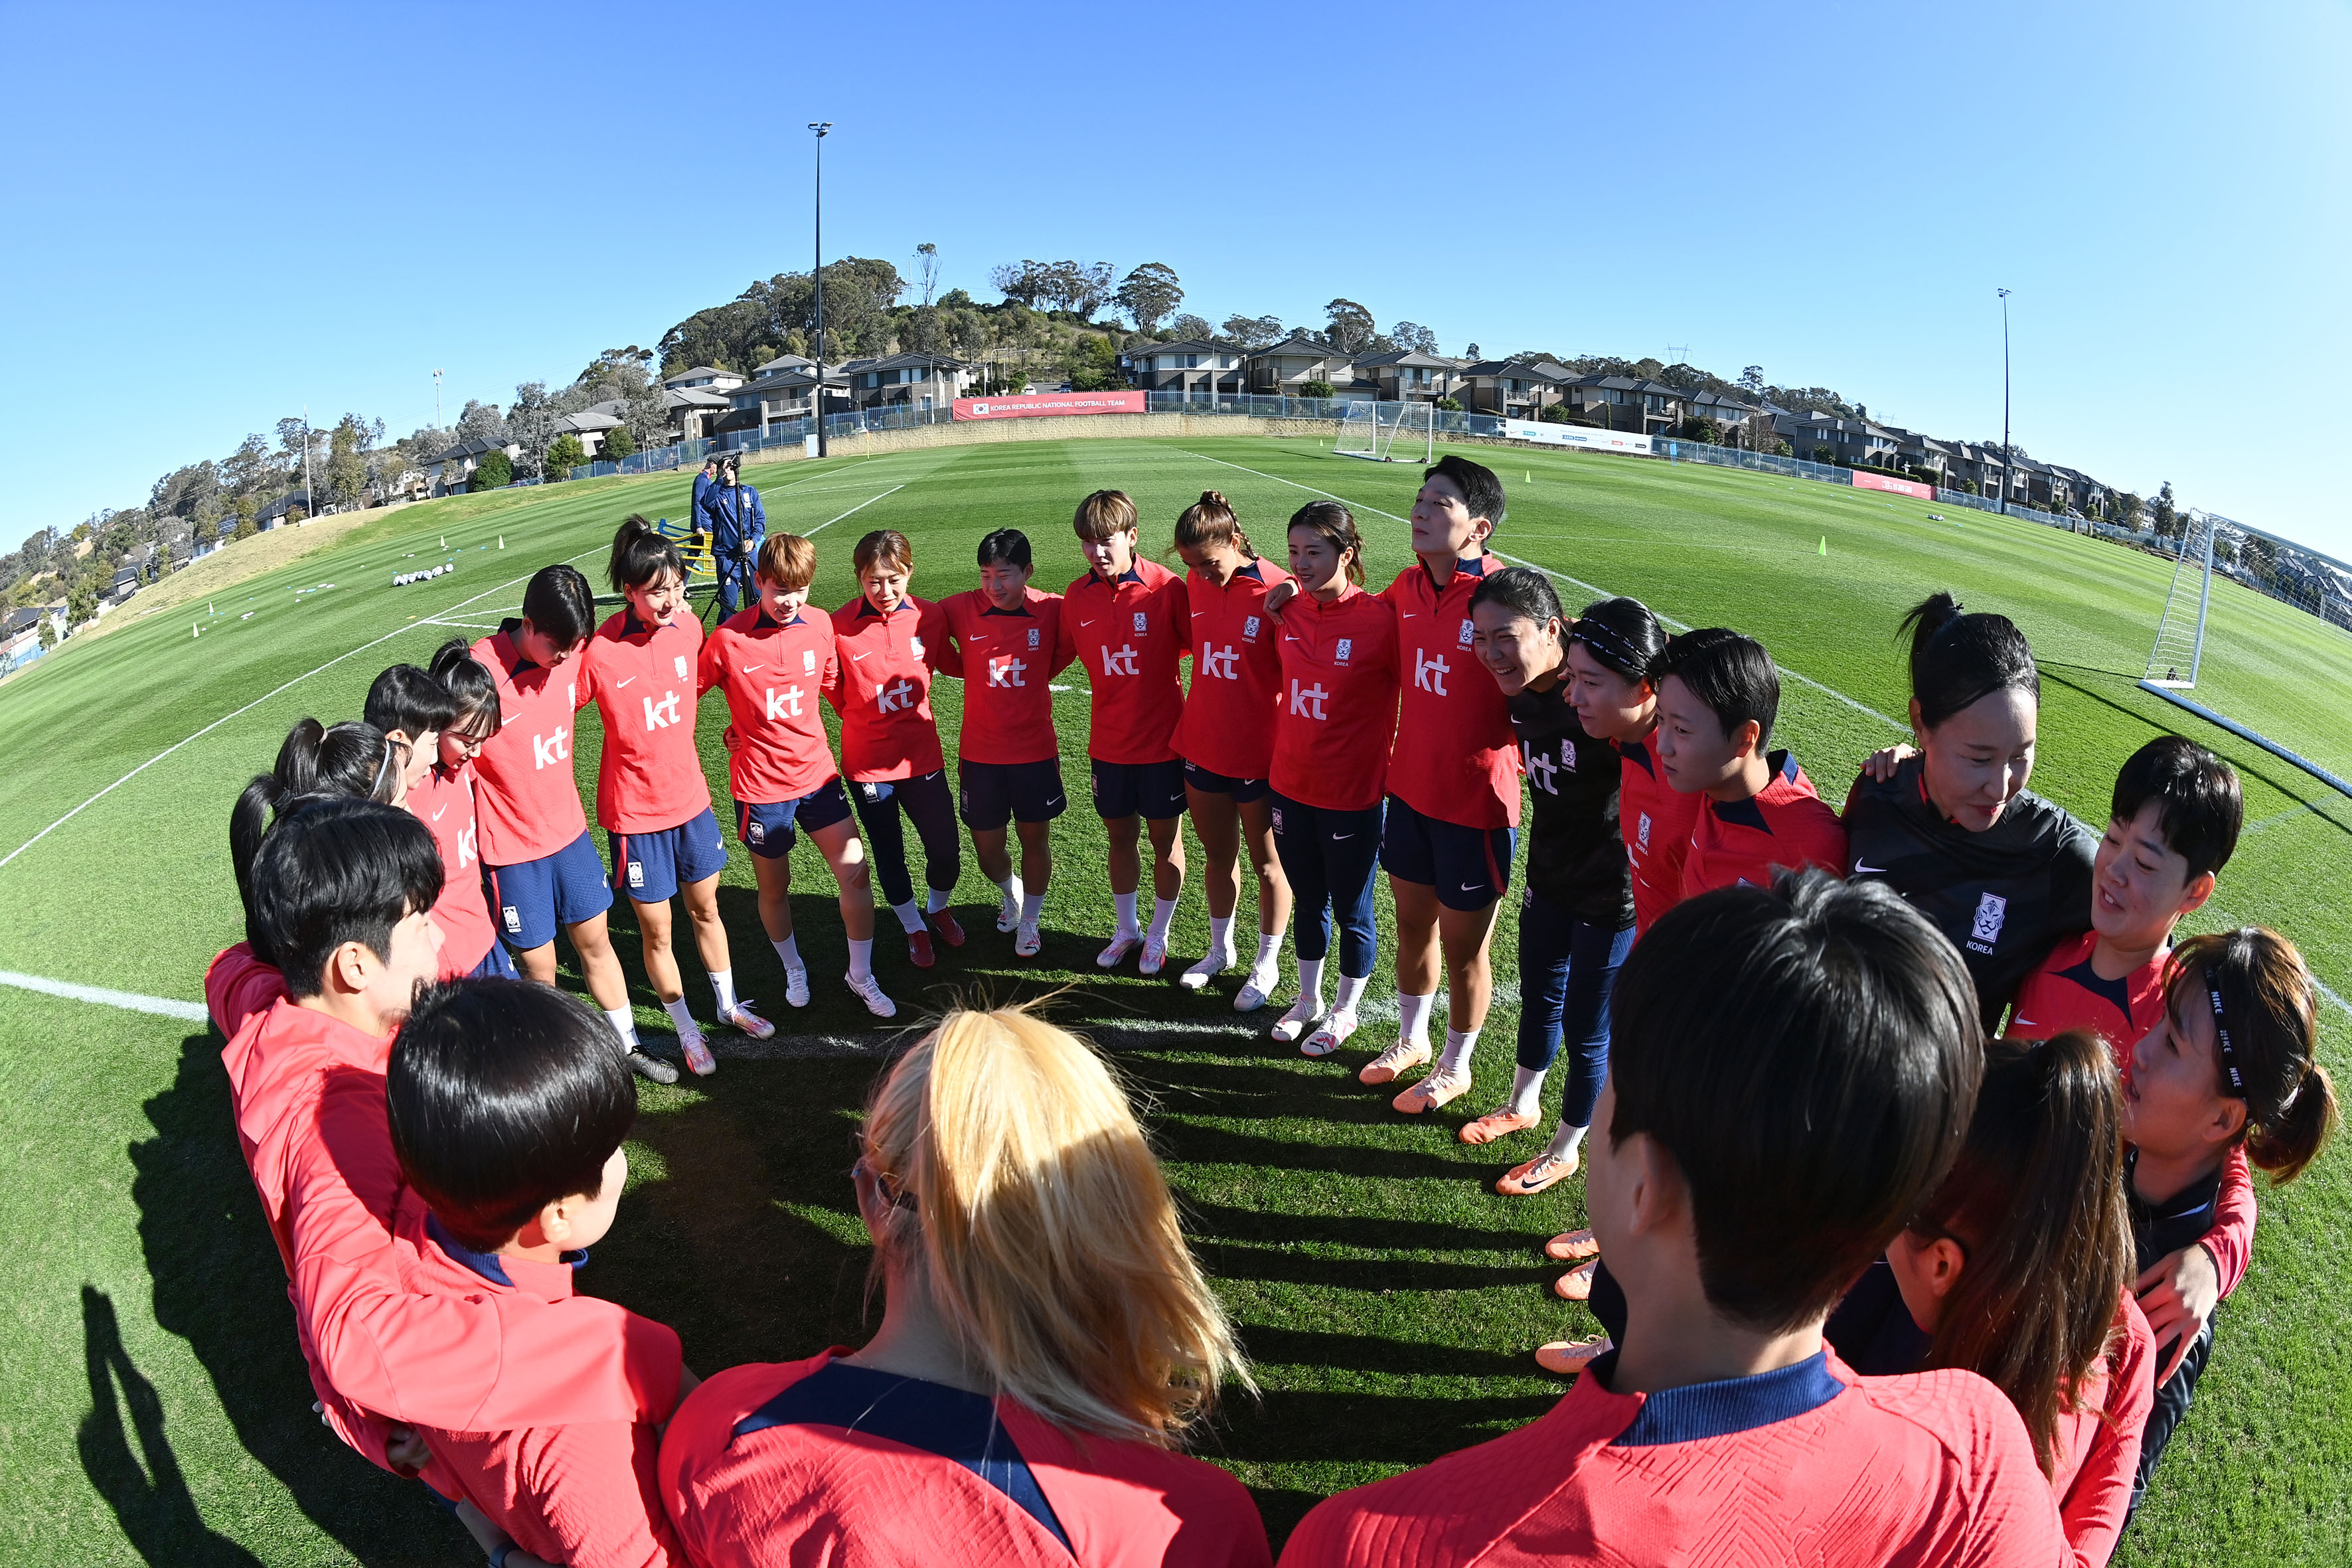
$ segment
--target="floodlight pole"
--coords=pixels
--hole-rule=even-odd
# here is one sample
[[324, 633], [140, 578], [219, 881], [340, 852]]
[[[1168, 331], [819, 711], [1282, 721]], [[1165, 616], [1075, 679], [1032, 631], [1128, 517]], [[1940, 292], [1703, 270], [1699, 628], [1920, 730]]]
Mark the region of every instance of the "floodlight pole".
[[2005, 516], [2007, 498], [2011, 489], [2013, 458], [2011, 449], [2011, 393], [2010, 339], [2007, 300], [2011, 291], [2006, 288], [1999, 288], [1997, 291], [2001, 301], [2003, 330], [2004, 372], [2004, 406], [2002, 459], [2002, 488], [2000, 513]]
[[815, 135], [814, 225], [814, 300], [815, 360], [812, 400], [817, 437], [817, 454], [820, 458], [829, 455], [822, 402], [824, 374], [824, 358], [822, 262], [822, 140], [828, 134], [832, 122], [810, 122], [808, 127]]

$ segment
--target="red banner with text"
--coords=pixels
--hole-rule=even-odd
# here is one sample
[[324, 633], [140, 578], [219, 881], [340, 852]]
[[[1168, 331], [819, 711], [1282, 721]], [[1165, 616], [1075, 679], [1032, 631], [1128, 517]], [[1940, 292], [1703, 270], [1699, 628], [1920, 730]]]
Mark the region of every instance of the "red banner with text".
[[1148, 412], [1147, 395], [1139, 390], [1065, 394], [1010, 395], [994, 397], [955, 399], [951, 407], [954, 420], [1013, 418], [1033, 416], [1112, 414], [1140, 414]]
[[1935, 497], [1933, 486], [1905, 480], [1860, 470], [1853, 470], [1853, 487], [1898, 493], [1922, 500], [1933, 500]]

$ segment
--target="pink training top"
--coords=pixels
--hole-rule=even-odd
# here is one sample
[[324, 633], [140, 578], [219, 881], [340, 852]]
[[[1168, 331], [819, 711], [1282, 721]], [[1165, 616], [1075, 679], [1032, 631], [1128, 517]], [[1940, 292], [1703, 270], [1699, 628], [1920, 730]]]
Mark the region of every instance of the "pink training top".
[[218, 955], [206, 976], [207, 1002], [215, 1023], [231, 1037], [223, 1053], [240, 1144], [289, 1278], [299, 1334], [314, 1387], [341, 1436], [373, 1462], [384, 1465], [383, 1420], [469, 1431], [665, 1418], [677, 1404], [681, 1360], [676, 1331], [592, 1297], [552, 1305], [511, 1293], [418, 1294], [415, 1240], [394, 1234], [392, 1216], [403, 1187], [386, 1122], [383, 1074], [392, 1044], [286, 998], [281, 977], [240, 942]]
[[1391, 1479], [1332, 1497], [1310, 1512], [1285, 1546], [1283, 1568], [1380, 1564], [1380, 1568], [1523, 1568], [1568, 1562], [1683, 1565], [1802, 1563], [1816, 1568], [2046, 1568], [2070, 1561], [2057, 1508], [2019, 1415], [1998, 1388], [1974, 1373], [1949, 1369], [1897, 1377], [1859, 1377], [1829, 1350], [1771, 1373], [1643, 1394], [1616, 1394], [1604, 1385], [1614, 1355], [1597, 1361], [1549, 1414], [1515, 1431]]
[[799, 1363], [741, 1365], [710, 1377], [686, 1400], [667, 1431], [660, 1456], [661, 1493], [686, 1552], [701, 1568], [781, 1568], [787, 1564], [955, 1564], [957, 1568], [1265, 1568], [1271, 1556], [1253, 1500], [1238, 1481], [1214, 1466], [1143, 1443], [1093, 1435], [1076, 1438], [1011, 1399], [1000, 1397], [969, 1465], [924, 1407], [981, 1397], [844, 1364], [839, 1370], [890, 1389], [887, 1398], [855, 1397], [845, 1406], [790, 1392], [848, 1353], [837, 1348]]
[[625, 607], [604, 621], [576, 659], [580, 699], [596, 703], [604, 723], [597, 793], [597, 822], [609, 832], [625, 835], [653, 834], [677, 827], [712, 808], [712, 797], [696, 745], [698, 692], [698, 664], [705, 638], [698, 618], [683, 609], [667, 626], [647, 626]]
[[473, 767], [470, 760], [451, 773], [436, 764], [405, 799], [405, 807], [431, 829], [444, 866], [444, 886], [429, 917], [444, 936], [436, 977], [443, 980], [467, 975], [481, 963], [497, 939], [487, 900], [479, 856]]
[[542, 858], [566, 847], [587, 830], [571, 761], [581, 695], [575, 658], [560, 667], [542, 667], [526, 658], [517, 642], [519, 621], [473, 645], [470, 655], [493, 675], [501, 707], [501, 728], [483, 744], [475, 759], [482, 857], [493, 867], [508, 867]]

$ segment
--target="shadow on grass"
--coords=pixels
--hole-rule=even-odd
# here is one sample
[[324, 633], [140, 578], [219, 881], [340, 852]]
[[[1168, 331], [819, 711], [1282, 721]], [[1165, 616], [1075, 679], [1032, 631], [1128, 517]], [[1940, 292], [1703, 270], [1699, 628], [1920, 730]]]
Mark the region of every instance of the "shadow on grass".
[[163, 1410], [153, 1385], [131, 1362], [123, 1345], [111, 1298], [86, 1283], [82, 1290], [86, 1360], [92, 1408], [77, 1436], [80, 1460], [92, 1487], [112, 1509], [124, 1537], [147, 1563], [160, 1564], [257, 1565], [259, 1561], [236, 1543], [213, 1532], [202, 1520], [164, 1430]]
[[[218, 1037], [208, 1032], [185, 1037], [174, 1082], [143, 1105], [155, 1136], [129, 1147], [141, 1237], [158, 1325], [185, 1340], [206, 1373], [241, 1446], [270, 1472], [309, 1520], [354, 1557], [368, 1563], [449, 1556], [459, 1542], [453, 1525], [425, 1501], [423, 1487], [376, 1469], [337, 1440], [312, 1412], [314, 1395], [299, 1346], [284, 1268], [240, 1155]], [[159, 1512], [156, 1562], [237, 1561], [202, 1555], [214, 1548], [192, 1509]], [[99, 1393], [99, 1349], [92, 1341], [93, 1394]], [[89, 1433], [85, 1429], [84, 1463], [90, 1463]], [[127, 1391], [131, 1371], [121, 1362]]]

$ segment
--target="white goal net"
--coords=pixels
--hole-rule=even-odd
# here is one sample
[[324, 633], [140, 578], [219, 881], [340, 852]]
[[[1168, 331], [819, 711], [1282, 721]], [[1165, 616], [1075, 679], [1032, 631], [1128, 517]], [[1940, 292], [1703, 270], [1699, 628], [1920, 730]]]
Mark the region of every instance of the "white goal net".
[[1349, 403], [1333, 447], [1335, 454], [1378, 461], [1411, 462], [1426, 466], [1433, 461], [1433, 405], [1423, 402], [1388, 404], [1362, 401]]

